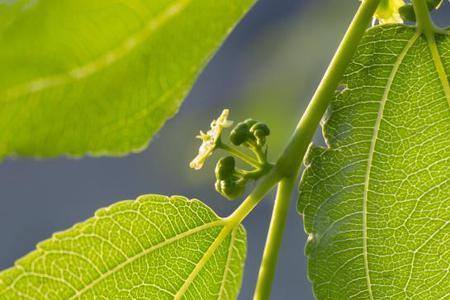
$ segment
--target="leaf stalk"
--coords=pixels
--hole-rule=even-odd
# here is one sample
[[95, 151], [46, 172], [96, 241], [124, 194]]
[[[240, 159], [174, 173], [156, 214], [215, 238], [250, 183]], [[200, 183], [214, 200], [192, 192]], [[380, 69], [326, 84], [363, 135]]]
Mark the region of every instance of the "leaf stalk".
[[261, 265], [259, 272], [258, 279], [254, 295], [254, 299], [268, 299], [271, 292], [271, 284], [274, 280], [277, 261], [284, 231], [285, 230], [290, 201], [297, 177], [288, 177], [290, 178], [285, 178], [279, 183], [276, 196], [274, 209], [272, 215], [271, 224], [269, 230], [268, 237], [266, 243]]
[[252, 166], [256, 168], [260, 168], [264, 165], [262, 163], [254, 159], [245, 153], [241, 151], [222, 142], [218, 142], [217, 148], [224, 150], [228, 152], [232, 155], [238, 158]]
[[441, 31], [434, 23], [430, 16], [430, 12], [427, 5], [426, 0], [414, 0], [412, 1], [416, 17], [417, 27], [419, 31], [423, 33], [428, 39], [434, 39], [435, 33]]
[[323, 78], [298, 124], [285, 150], [277, 162], [274, 169], [278, 171], [283, 178], [279, 185], [268, 236], [259, 273], [256, 289], [254, 295], [254, 300], [263, 300], [270, 299], [271, 286], [274, 278], [279, 251], [286, 222], [288, 209], [292, 193], [306, 152], [320, 122], [341, 80], [343, 75], [355, 52], [381, 0], [364, 0], [351, 23], [342, 41]]

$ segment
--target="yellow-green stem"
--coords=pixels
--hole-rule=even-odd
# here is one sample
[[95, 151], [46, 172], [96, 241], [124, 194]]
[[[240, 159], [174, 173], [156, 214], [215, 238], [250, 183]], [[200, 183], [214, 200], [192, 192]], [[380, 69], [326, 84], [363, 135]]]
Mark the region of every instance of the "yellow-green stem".
[[280, 181], [278, 193], [271, 223], [263, 261], [255, 295], [256, 300], [270, 299], [271, 285], [274, 277], [277, 259], [287, 214], [287, 209], [299, 170], [308, 146], [312, 139], [322, 117], [350, 61], [353, 56], [360, 41], [371, 20], [380, 0], [364, 0], [355, 16], [324, 77], [300, 121], [290, 141], [274, 167], [258, 183], [255, 188], [239, 207], [225, 221], [230, 228], [239, 225], [245, 218], [273, 187]]
[[302, 161], [301, 159], [304, 155], [316, 131], [316, 129], [332, 98], [341, 80], [346, 68], [354, 54], [360, 41], [371, 21], [380, 0], [364, 0], [355, 16], [346, 33], [322, 80], [311, 100], [311, 101], [296, 128], [290, 142], [278, 162], [279, 168], [287, 176], [295, 174], [299, 168]]
[[287, 216], [287, 210], [298, 173], [306, 151], [327, 108], [344, 73], [346, 68], [354, 54], [361, 39], [370, 23], [377, 8], [380, 0], [364, 0], [349, 27], [316, 92], [301, 119], [288, 145], [273, 169], [274, 172], [278, 172], [284, 177], [279, 186], [265, 250], [264, 253], [254, 297], [255, 300], [264, 300], [270, 298], [271, 287], [276, 269], [277, 260]]
[[417, 27], [419, 31], [421, 31], [429, 40], [430, 38], [434, 39], [434, 35], [437, 30], [437, 29], [432, 20], [430, 14], [426, 1], [427, 0], [413, 0], [413, 5], [416, 16]]
[[254, 295], [254, 299], [266, 299], [269, 297], [271, 290], [271, 283], [272, 283], [276, 272], [275, 272], [284, 230], [286, 225], [286, 216], [288, 215], [290, 200], [292, 195], [292, 191], [295, 185], [296, 177], [284, 178], [279, 184], [275, 201], [275, 204], [272, 216], [271, 223], [268, 234], [269, 238], [267, 239], [261, 265], [259, 272], [257, 284]]
[[259, 168], [263, 166], [263, 164], [256, 160], [251, 157], [245, 153], [239, 150], [221, 142], [217, 146], [217, 147], [226, 151], [245, 162], [256, 168]]
[[242, 203], [225, 221], [232, 226], [236, 226], [242, 222], [245, 218], [264, 197], [282, 178], [281, 174], [280, 174], [276, 168], [272, 168], [267, 175], [263, 177], [250, 194]]

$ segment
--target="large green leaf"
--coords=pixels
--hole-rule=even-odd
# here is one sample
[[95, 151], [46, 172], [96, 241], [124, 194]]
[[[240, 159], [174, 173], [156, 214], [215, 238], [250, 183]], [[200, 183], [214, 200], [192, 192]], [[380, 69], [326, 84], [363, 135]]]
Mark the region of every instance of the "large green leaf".
[[177, 110], [199, 73], [213, 53], [255, 0], [132, 0], [72, 0], [62, 1], [40, 0], [20, 0], [0, 2], [0, 158], [7, 155], [48, 157], [64, 154], [76, 156], [88, 153], [94, 155], [119, 155], [143, 149], [153, 135]]
[[14, 267], [0, 273], [0, 299], [136, 299], [235, 299], [240, 287], [246, 251], [246, 236], [242, 226], [237, 227], [219, 218], [206, 206], [198, 200], [190, 201], [182, 197], [168, 197], [157, 195], [147, 195], [139, 198], [135, 201], [124, 201], [107, 208], [99, 210], [94, 217], [63, 232], [55, 234], [52, 238], [39, 244], [36, 250], [18, 261]]
[[304, 214], [306, 230], [309, 236], [306, 252], [309, 259], [309, 278], [313, 283], [315, 295], [320, 299], [448, 299], [450, 288], [450, 92], [449, 84], [450, 64], [450, 35], [436, 35], [436, 45], [417, 33], [414, 28], [401, 25], [376, 27], [368, 31], [343, 79], [343, 89], [332, 102], [323, 130], [329, 148], [311, 147], [306, 163], [307, 167], [300, 187], [299, 212]]

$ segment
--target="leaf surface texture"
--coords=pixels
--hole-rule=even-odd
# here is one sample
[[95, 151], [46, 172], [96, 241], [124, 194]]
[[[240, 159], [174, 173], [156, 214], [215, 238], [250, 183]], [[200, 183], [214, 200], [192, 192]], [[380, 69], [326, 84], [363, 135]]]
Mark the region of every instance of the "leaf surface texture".
[[324, 123], [323, 131], [328, 149], [312, 145], [306, 160], [307, 166], [300, 187], [298, 210], [304, 215], [305, 229], [309, 236], [306, 251], [309, 262], [309, 276], [318, 299], [448, 299], [450, 288], [450, 93], [449, 83], [450, 65], [450, 35], [436, 35], [436, 43], [432, 43], [413, 28], [401, 25], [372, 27], [366, 34], [342, 81], [343, 90], [337, 93]]
[[255, 0], [180, 0], [170, 1], [160, 0], [144, 1], [76, 0], [62, 1], [40, 0], [22, 0], [0, 3], [0, 86], [0, 157], [13, 156], [51, 157], [61, 155], [80, 156], [85, 154], [98, 155], [121, 155], [142, 150], [167, 119], [175, 114], [203, 67], [238, 21], [252, 5]]
[[243, 227], [231, 227], [215, 215], [213, 211], [198, 200], [188, 200], [182, 197], [168, 197], [157, 195], [145, 195], [134, 201], [124, 201], [100, 210], [90, 219], [54, 236], [38, 245], [37, 249], [16, 262], [14, 267], [0, 273], [0, 299], [65, 299], [229, 299], [235, 299], [240, 287], [246, 250], [246, 236]]

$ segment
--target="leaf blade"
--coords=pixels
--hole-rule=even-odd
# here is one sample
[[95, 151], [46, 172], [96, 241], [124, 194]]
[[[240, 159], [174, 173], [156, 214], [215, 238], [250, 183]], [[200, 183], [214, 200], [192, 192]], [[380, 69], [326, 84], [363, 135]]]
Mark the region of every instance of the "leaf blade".
[[[64, 232], [55, 234], [53, 238], [39, 244], [36, 250], [18, 261], [15, 267], [0, 273], [0, 297], [7, 299], [17, 297], [29, 297], [33, 299], [92, 299], [100, 297], [111, 299], [137, 298], [142, 297], [168, 299], [235, 299], [240, 286], [246, 249], [245, 232], [242, 226], [237, 228], [228, 226], [207, 207], [199, 201], [195, 200], [190, 201], [182, 197], [168, 197], [156, 195], [147, 195], [139, 198], [135, 201], [124, 201], [97, 212], [96, 216]], [[201, 268], [196, 267], [202, 262]]]
[[[311, 146], [306, 163], [307, 167], [301, 182], [298, 210], [304, 214], [305, 229], [309, 236], [306, 252], [309, 259], [309, 276], [318, 299], [382, 299], [392, 297], [404, 297], [437, 299], [446, 295], [449, 287], [445, 261], [448, 257], [445, 245], [450, 241], [449, 231], [447, 227], [450, 192], [448, 177], [450, 173], [450, 143], [446, 137], [450, 132], [450, 112], [447, 92], [439, 75], [427, 40], [409, 27], [396, 25], [379, 27], [369, 30], [343, 79], [344, 91], [336, 95], [324, 126], [324, 134], [329, 148], [324, 149]], [[450, 39], [444, 35], [437, 38], [440, 55], [449, 75], [448, 47]], [[429, 243], [426, 249], [420, 247], [421, 243]]]
[[175, 114], [199, 73], [230, 31], [253, 4], [254, 0], [236, 1], [206, 1], [178, 0], [173, 2], [159, 1], [95, 1], [67, 1], [63, 2], [41, 1], [34, 3], [20, 2], [0, 5], [0, 10], [13, 10], [14, 17], [0, 28], [0, 42], [4, 45], [0, 51], [0, 104], [0, 156], [15, 156], [50, 157], [64, 154], [74, 156], [86, 154], [97, 155], [121, 155], [142, 150], [167, 119]]

